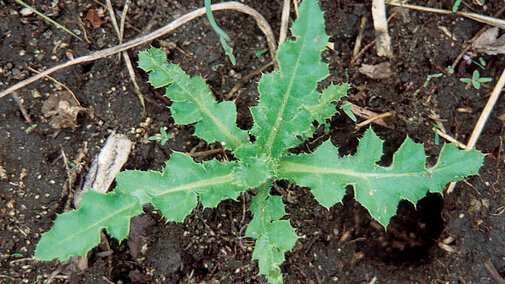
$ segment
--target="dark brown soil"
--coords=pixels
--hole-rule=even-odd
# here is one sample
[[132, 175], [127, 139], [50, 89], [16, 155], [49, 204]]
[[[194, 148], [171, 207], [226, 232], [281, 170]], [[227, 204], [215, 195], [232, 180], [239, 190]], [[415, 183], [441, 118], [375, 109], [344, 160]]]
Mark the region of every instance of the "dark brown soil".
[[[62, 151], [71, 162], [86, 148], [82, 170], [72, 187], [78, 187], [89, 165], [112, 131], [127, 134], [136, 145], [125, 167], [129, 169], [160, 169], [172, 151], [203, 151], [212, 148], [191, 135], [193, 128], [174, 126], [165, 101], [147, 84], [144, 72], [136, 70], [138, 80], [146, 101], [146, 114], [153, 121], [148, 126], [124, 64], [116, 55], [96, 62], [70, 67], [52, 76], [71, 88], [83, 107], [92, 109], [94, 115], [78, 115], [79, 127], [64, 129], [58, 136], [40, 110], [46, 98], [62, 88], [52, 81], [42, 80], [23, 89], [19, 93], [29, 114], [37, 127], [28, 134], [24, 131], [31, 125], [25, 121], [17, 105], [9, 95], [0, 101], [0, 283], [41, 283], [53, 275], [53, 282], [91, 283], [264, 283], [255, 262], [251, 261], [252, 241], [240, 239], [251, 216], [245, 209], [250, 201], [250, 195], [244, 193], [238, 201], [224, 201], [214, 210], [198, 208], [181, 224], [166, 223], [158, 211], [146, 207], [146, 214], [133, 219], [130, 238], [122, 243], [107, 238], [89, 254], [89, 269], [79, 271], [56, 262], [37, 262], [31, 258], [41, 233], [48, 231], [56, 215], [62, 213], [68, 198], [63, 189], [68, 176], [62, 157]], [[495, 268], [501, 277], [505, 277], [505, 245], [504, 122], [498, 118], [505, 113], [505, 97], [498, 101], [476, 147], [488, 155], [479, 175], [458, 183], [455, 192], [444, 196], [430, 194], [415, 206], [407, 202], [402, 202], [386, 233], [353, 198], [351, 190], [342, 202], [327, 211], [314, 200], [309, 190], [279, 182], [274, 189], [283, 196], [291, 222], [300, 238], [292, 252], [287, 253], [283, 269], [285, 283], [447, 283], [495, 283], [496, 278], [484, 264]], [[433, 79], [427, 88], [421, 88], [427, 76], [451, 65], [465, 45], [484, 25], [464, 18], [409, 11], [410, 21], [405, 23], [399, 12], [389, 24], [395, 55], [391, 62], [393, 74], [389, 79], [376, 80], [367, 78], [358, 71], [359, 65], [384, 62], [371, 47], [355, 64], [349, 66], [361, 16], [368, 19], [363, 41], [365, 45], [374, 39], [370, 1], [320, 1], [327, 20], [326, 30], [336, 50], [323, 52], [324, 60], [330, 64], [331, 76], [323, 83], [349, 81], [352, 86], [348, 100], [364, 108], [380, 113], [391, 111], [395, 115], [385, 120], [393, 129], [373, 125], [374, 130], [386, 141], [386, 164], [407, 135], [424, 144], [431, 164], [442, 147], [435, 144], [432, 114], [438, 115], [447, 131], [460, 141], [467, 141], [490, 93], [505, 65], [505, 57], [482, 55], [488, 64], [480, 75], [494, 79], [479, 90], [465, 86], [458, 78], [470, 77], [477, 65], [469, 65], [453, 75]], [[76, 19], [82, 19], [90, 42], [80, 41], [35, 16], [22, 17], [19, 13], [21, 7], [13, 1], [4, 1], [0, 6], [0, 90], [32, 75], [27, 66], [39, 70], [87, 53], [117, 44], [117, 39], [107, 14], [102, 27], [95, 29], [86, 24], [85, 16], [89, 8], [100, 9], [101, 5], [90, 1], [46, 1], [29, 1], [34, 7], [73, 30], [82, 31]], [[232, 38], [237, 60], [235, 67], [229, 63], [206, 19], [202, 18], [180, 28], [163, 40], [176, 44], [170, 48], [164, 47], [171, 61], [180, 64], [190, 75], [203, 75], [220, 101], [245, 76], [269, 62], [268, 56], [255, 57], [255, 52], [267, 47], [264, 38], [252, 19], [234, 12], [216, 12], [217, 20]], [[203, 1], [131, 1], [124, 39], [131, 39], [203, 5]], [[343, 154], [353, 153], [364, 128], [354, 132], [354, 123], [342, 113], [332, 117], [330, 136], [316, 132], [317, 141], [331, 139]], [[238, 92], [239, 126], [247, 129], [252, 123], [247, 107], [255, 104], [257, 76]], [[281, 1], [243, 0], [263, 14], [278, 34], [280, 24]], [[489, 0], [485, 9], [475, 4], [468, 6], [479, 14], [492, 15], [502, 7], [503, 0]], [[147, 139], [165, 126], [176, 137], [164, 146]], [[444, 0], [418, 4], [451, 10], [452, 1]], [[161, 46], [158, 40], [128, 52], [133, 61], [139, 52], [150, 45]], [[446, 27], [458, 39], [454, 42], [438, 28]], [[125, 1], [113, 1], [116, 9], [121, 11]], [[244, 252], [238, 244], [248, 247]]]

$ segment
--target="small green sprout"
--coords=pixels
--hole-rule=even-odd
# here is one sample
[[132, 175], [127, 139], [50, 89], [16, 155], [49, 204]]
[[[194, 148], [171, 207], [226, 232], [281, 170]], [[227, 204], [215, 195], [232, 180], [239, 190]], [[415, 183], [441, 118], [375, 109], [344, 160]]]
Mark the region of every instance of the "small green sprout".
[[32, 125], [28, 127], [25, 131], [26, 134], [30, 134], [37, 126], [37, 124], [32, 124]]
[[353, 112], [350, 110], [353, 104], [347, 103], [341, 106], [342, 111], [354, 122], [358, 121], [357, 120], [357, 119]]
[[236, 59], [233, 53], [233, 49], [229, 46], [227, 42], [229, 42], [230, 38], [227, 33], [218, 26], [213, 16], [213, 15], [211, 7], [211, 0], [205, 0], [204, 2], [206, 10], [207, 17], [211, 26], [215, 32], [219, 35], [220, 39], [220, 42], [225, 52], [225, 53], [229, 58], [232, 64], [235, 65], [236, 63]]
[[435, 135], [435, 139], [434, 140], [435, 145], [438, 145], [439, 143], [439, 136], [437, 130], [441, 128], [436, 124], [433, 124], [433, 130]]
[[459, 7], [461, 4], [462, 0], [456, 0], [453, 5], [452, 10], [452, 12], [457, 12]]
[[481, 57], [479, 57], [479, 61], [482, 66], [480, 67], [482, 68], [486, 66], [486, 61]]
[[47, 21], [68, 33], [78, 39], [82, 41], [82, 39], [77, 35], [62, 25], [55, 21], [50, 18], [44, 14], [40, 12], [31, 6], [21, 0], [15, 0], [17, 3], [29, 9], [42, 18]]
[[259, 58], [269, 50], [267, 49], [262, 49], [257, 51], [256, 51], [255, 55], [258, 59]]
[[434, 74], [429, 74], [426, 79], [423, 85], [424, 88], [428, 87], [429, 83], [432, 78], [438, 78], [443, 76], [443, 74], [441, 73], [438, 73]]
[[461, 81], [468, 84], [472, 84], [475, 89], [480, 89], [481, 85], [481, 83], [484, 83], [492, 81], [492, 78], [486, 77], [480, 77], [480, 74], [478, 70], [475, 70], [473, 73], [472, 78], [460, 78], [460, 82]]
[[168, 140], [172, 138], [172, 136], [166, 132], [166, 131], [162, 126], [160, 129], [160, 133], [157, 134], [149, 137], [149, 140], [154, 141], [159, 141], [161, 145], [165, 145]]

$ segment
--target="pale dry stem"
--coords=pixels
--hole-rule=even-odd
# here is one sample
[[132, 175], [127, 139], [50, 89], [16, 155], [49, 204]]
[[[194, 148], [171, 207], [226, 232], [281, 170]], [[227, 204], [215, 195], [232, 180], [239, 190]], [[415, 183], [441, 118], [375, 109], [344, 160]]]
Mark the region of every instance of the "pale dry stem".
[[372, 13], [377, 42], [376, 43], [377, 56], [385, 56], [391, 58], [393, 57], [392, 45], [391, 44], [391, 39], [388, 33], [386, 12], [384, 0], [373, 0], [372, 5]]
[[505, 30], [505, 20], [470, 12], [462, 12], [464, 11], [453, 12], [449, 10], [440, 9], [408, 4], [404, 4], [394, 0], [386, 1], [386, 4], [394, 6], [397, 6], [410, 9], [441, 14], [454, 14], [468, 18], [489, 25], [498, 27]]
[[[379, 119], [382, 119], [393, 115], [392, 114], [391, 112], [387, 112], [385, 113], [379, 114], [372, 117], [358, 124], [356, 124], [355, 129], [357, 130]], [[352, 107], [351, 110], [352, 112]]]
[[279, 37], [279, 45], [283, 43], [286, 39], [288, 30], [289, 19], [290, 9], [290, 0], [284, 0], [283, 5], [281, 20], [280, 34]]
[[[124, 23], [128, 8], [129, 0], [126, 1], [124, 7], [121, 20], [121, 27], [119, 27], [116, 18], [114, 10], [111, 3], [111, 0], [106, 1], [110, 16], [111, 20], [115, 30], [120, 44], [123, 42]], [[134, 86], [135, 92], [140, 101], [143, 108], [143, 115], [145, 115], [146, 110], [144, 97], [140, 90], [140, 89], [136, 80], [136, 76], [132, 65], [131, 60], [127, 52], [123, 50], [122, 55], [124, 60], [131, 80]]]
[[[12, 92], [24, 87], [52, 73], [65, 68], [71, 66], [81, 63], [93, 61], [105, 57], [130, 49], [165, 35], [177, 28], [198, 17], [205, 15], [205, 8], [200, 8], [178, 18], [165, 26], [150, 33], [119, 45], [76, 58], [50, 68], [40, 73], [22, 81], [0, 92], [0, 98], [4, 97]], [[225, 10], [235, 10], [252, 16], [256, 21], [260, 29], [265, 35], [272, 59], [275, 63], [275, 54], [277, 46], [275, 40], [272, 29], [264, 17], [254, 9], [241, 3], [232, 1], [211, 5], [212, 11]]]

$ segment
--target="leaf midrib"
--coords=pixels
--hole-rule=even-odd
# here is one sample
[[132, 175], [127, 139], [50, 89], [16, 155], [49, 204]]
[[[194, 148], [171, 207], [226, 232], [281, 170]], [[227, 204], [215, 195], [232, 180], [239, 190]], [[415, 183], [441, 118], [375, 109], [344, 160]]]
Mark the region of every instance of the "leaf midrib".
[[233, 174], [229, 174], [225, 175], [197, 181], [198, 182], [189, 183], [171, 188], [163, 191], [158, 192], [155, 194], [148, 194], [152, 197], [158, 197], [163, 195], [181, 191], [185, 191], [192, 190], [196, 188], [206, 187], [207, 186], [220, 184], [227, 183], [233, 181]]
[[73, 234], [58, 242], [60, 244], [64, 243], [78, 235], [83, 234], [83, 232], [89, 231], [90, 229], [98, 227], [103, 226], [106, 221], [116, 216], [120, 216], [121, 214], [122, 213], [129, 210], [137, 205], [137, 202], [133, 202], [131, 206], [124, 207], [124, 208], [118, 211], [115, 211], [111, 214], [103, 218], [98, 221], [93, 223], [93, 224], [74, 232]]
[[281, 162], [279, 169], [280, 174], [296, 173], [319, 174], [325, 174], [342, 175], [356, 177], [361, 179], [382, 178], [390, 178], [424, 176], [428, 176], [432, 174], [429, 169], [425, 169], [424, 171], [420, 172], [398, 173], [376, 173], [364, 172], [356, 171], [355, 169], [351, 170], [335, 168], [324, 167], [302, 164], [290, 162]]
[[[293, 69], [292, 75], [285, 93], [283, 97], [283, 100], [278, 112], [277, 113], [276, 120], [269, 135], [265, 145], [265, 151], [269, 156], [272, 151], [272, 146], [274, 142], [277, 135], [278, 131], [280, 125], [283, 120], [282, 118], [289, 99], [295, 78], [297, 78], [297, 71], [299, 67], [300, 59], [302, 58], [303, 52], [306, 47], [306, 43], [309, 37], [304, 37], [301, 43], [301, 47], [300, 51], [297, 55], [297, 58], [295, 66]], [[280, 71], [278, 76], [283, 77], [281, 71]]]

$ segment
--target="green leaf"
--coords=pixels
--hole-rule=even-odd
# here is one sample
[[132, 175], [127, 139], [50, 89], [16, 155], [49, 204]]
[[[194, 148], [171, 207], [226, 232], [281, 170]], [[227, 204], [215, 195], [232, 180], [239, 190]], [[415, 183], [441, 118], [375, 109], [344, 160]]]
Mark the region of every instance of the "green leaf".
[[220, 43], [229, 59], [232, 64], [232, 65], [236, 65], [236, 59], [233, 53], [233, 48], [230, 47], [227, 43], [225, 39], [226, 38], [220, 37]]
[[249, 138], [246, 131], [239, 129], [236, 125], [236, 108], [234, 102], [228, 101], [217, 103], [211, 93], [202, 77], [198, 76], [191, 78], [176, 64], [166, 64], [167, 58], [161, 49], [151, 48], [150, 49], [139, 53], [139, 67], [149, 73], [149, 82], [156, 88], [167, 86], [165, 96], [169, 98], [173, 101], [171, 108], [172, 115], [176, 124], [184, 125], [196, 122], [195, 129], [195, 135], [210, 143], [217, 141], [223, 142], [226, 149], [233, 149], [244, 143], [249, 143]]
[[455, 1], [452, 8], [452, 12], [457, 12], [458, 9], [462, 1], [463, 0], [455, 0]]
[[475, 80], [472, 81], [472, 85], [473, 85], [475, 89], [480, 89], [481, 85], [479, 81]]
[[90, 190], [83, 193], [80, 209], [58, 215], [51, 230], [43, 234], [36, 248], [34, 258], [48, 261], [56, 258], [63, 261], [74, 255], [85, 256], [89, 250], [98, 245], [100, 241], [100, 231], [105, 228], [110, 235], [120, 241], [127, 237], [131, 218], [142, 213], [142, 208], [137, 199], [131, 196], [115, 192], [105, 194]]
[[288, 220], [278, 220], [285, 215], [284, 205], [280, 196], [273, 196], [268, 193], [270, 186], [263, 186], [257, 195], [252, 200], [249, 209], [253, 214], [253, 218], [249, 224], [246, 231], [246, 237], [255, 238], [256, 242], [252, 257], [253, 260], [258, 260], [258, 264], [260, 273], [267, 276], [269, 283], [282, 283], [282, 276], [280, 266], [285, 261], [284, 253], [292, 249], [298, 238], [294, 229]]
[[322, 52], [325, 48], [328, 38], [324, 30], [324, 16], [316, 0], [304, 0], [299, 9], [299, 16], [292, 26], [291, 31], [295, 41], [287, 41], [278, 48], [277, 57], [280, 71], [263, 75], [259, 83], [258, 90], [260, 94], [259, 104], [251, 109], [255, 123], [250, 133], [256, 136], [256, 144], [266, 153], [274, 158], [286, 153], [287, 149], [297, 145], [301, 142], [299, 136], [306, 137], [312, 129], [312, 122], [320, 117], [313, 114], [308, 110], [320, 104], [320, 96], [316, 89], [318, 82], [327, 77], [329, 73], [327, 65], [320, 60]]
[[322, 144], [314, 153], [288, 157], [280, 160], [279, 165], [280, 177], [293, 181], [302, 186], [310, 187], [316, 199], [324, 206], [328, 208], [341, 201], [345, 193], [345, 186], [352, 185], [355, 191], [355, 199], [370, 211], [371, 216], [385, 227], [389, 224], [390, 218], [395, 215], [398, 204], [403, 198], [415, 204], [425, 196], [428, 191], [443, 193], [443, 187], [449, 182], [459, 180], [467, 176], [477, 174], [483, 160], [483, 154], [475, 150], [466, 151], [460, 150], [453, 144], [444, 145], [436, 165], [430, 168], [426, 168], [426, 158], [423, 145], [414, 143], [408, 136], [393, 158], [393, 163], [388, 167], [379, 166], [375, 163], [382, 157], [382, 140], [369, 128], [360, 141], [357, 153], [353, 156], [338, 157], [338, 149], [328, 141]]
[[211, 208], [216, 207], [219, 202], [225, 199], [236, 199], [243, 189], [231, 183], [234, 179], [233, 171], [236, 166], [236, 162], [220, 162], [213, 160], [200, 164], [193, 161], [191, 157], [175, 151], [171, 156], [162, 172], [150, 171], [146, 172], [142, 171], [122, 171], [116, 178], [117, 186], [115, 191], [135, 196], [144, 204], [151, 203], [162, 212], [163, 216], [169, 221], [173, 221], [182, 222], [186, 216], [190, 214], [197, 204], [197, 196], [199, 195], [202, 206]]
[[311, 114], [313, 118], [321, 124], [324, 124], [326, 119], [331, 118], [336, 112], [336, 107], [331, 102], [338, 102], [342, 97], [346, 96], [351, 84], [345, 83], [338, 85], [331, 85], [324, 89], [321, 95], [320, 93], [318, 104], [310, 106], [308, 109]]
[[490, 82], [494, 79], [487, 77], [482, 77], [477, 80], [481, 83], [483, 83]]
[[256, 51], [255, 55], [258, 59], [259, 58], [269, 50], [267, 49], [262, 49], [257, 51]]
[[244, 144], [235, 150], [234, 154], [239, 160], [239, 164], [235, 170], [234, 174], [235, 178], [234, 183], [242, 187], [251, 188], [255, 188], [261, 185], [274, 176], [277, 168], [276, 162], [268, 157], [256, 146], [252, 144]]
[[479, 71], [478, 70], [474, 70], [473, 74], [472, 75], [472, 81], [477, 81], [479, 79], [480, 75]]
[[342, 111], [354, 122], [358, 121], [357, 120], [357, 119], [353, 112], [350, 110], [353, 104], [347, 103], [341, 106]]

